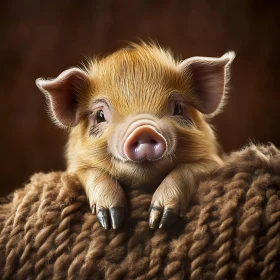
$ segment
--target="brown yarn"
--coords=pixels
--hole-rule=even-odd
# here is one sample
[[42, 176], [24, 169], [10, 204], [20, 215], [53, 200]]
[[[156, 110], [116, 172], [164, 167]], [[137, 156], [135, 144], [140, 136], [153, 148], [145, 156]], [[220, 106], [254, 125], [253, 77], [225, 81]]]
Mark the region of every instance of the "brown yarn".
[[118, 230], [105, 231], [98, 224], [95, 216], [91, 214], [82, 188], [74, 176], [61, 172], [34, 175], [28, 185], [5, 198], [0, 198], [0, 279], [7, 279], [193, 279], [280, 279], [280, 152], [273, 145], [263, 146], [251, 145], [243, 150], [229, 155], [224, 166], [215, 172], [201, 183], [186, 216], [169, 230], [151, 230], [148, 225], [148, 211], [152, 194], [150, 190], [136, 189], [126, 190], [129, 211], [124, 226]]

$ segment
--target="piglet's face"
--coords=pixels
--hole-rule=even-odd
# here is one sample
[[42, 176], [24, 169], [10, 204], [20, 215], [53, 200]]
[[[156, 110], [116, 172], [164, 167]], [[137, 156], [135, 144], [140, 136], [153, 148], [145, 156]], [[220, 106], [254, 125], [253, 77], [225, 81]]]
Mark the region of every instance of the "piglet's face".
[[225, 90], [229, 65], [234, 57], [233, 53], [228, 53], [220, 58], [214, 58], [194, 57], [177, 63], [168, 52], [154, 46], [142, 44], [118, 51], [99, 61], [92, 61], [87, 70], [72, 68], [64, 72], [55, 79], [48, 80], [38, 79], [36, 84], [46, 94], [52, 116], [56, 123], [71, 130], [68, 145], [68, 162], [70, 170], [89, 168], [100, 168], [106, 171], [118, 179], [123, 179], [132, 182], [151, 181], [153, 177], [159, 177], [165, 175], [177, 165], [184, 163], [191, 163], [216, 152], [216, 143], [211, 127], [204, 121], [204, 115], [213, 115], [221, 106]]

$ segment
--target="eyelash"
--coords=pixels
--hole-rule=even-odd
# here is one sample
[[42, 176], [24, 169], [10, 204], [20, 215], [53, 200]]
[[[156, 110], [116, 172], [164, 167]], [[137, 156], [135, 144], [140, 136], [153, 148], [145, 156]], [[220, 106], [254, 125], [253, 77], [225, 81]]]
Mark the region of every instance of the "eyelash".
[[100, 129], [100, 128], [101, 127], [92, 125], [90, 128], [89, 133], [90, 136], [94, 136], [92, 135], [96, 136], [101, 132]]
[[176, 120], [182, 125], [185, 126], [183, 125], [189, 126], [193, 126], [194, 124], [194, 123], [190, 117], [186, 116], [175, 116]]

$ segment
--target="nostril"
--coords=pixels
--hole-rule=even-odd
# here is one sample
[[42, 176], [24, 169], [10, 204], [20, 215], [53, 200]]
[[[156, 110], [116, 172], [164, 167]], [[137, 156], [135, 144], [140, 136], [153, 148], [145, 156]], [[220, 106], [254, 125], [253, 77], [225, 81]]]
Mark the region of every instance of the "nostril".
[[135, 141], [132, 145], [133, 148], [137, 148], [139, 146], [139, 142], [137, 141]]
[[149, 144], [153, 146], [157, 145], [158, 144], [158, 140], [157, 142], [156, 140], [151, 138], [150, 140], [142, 141], [134, 141], [131, 146], [134, 148], [140, 147], [138, 146], [141, 144]]

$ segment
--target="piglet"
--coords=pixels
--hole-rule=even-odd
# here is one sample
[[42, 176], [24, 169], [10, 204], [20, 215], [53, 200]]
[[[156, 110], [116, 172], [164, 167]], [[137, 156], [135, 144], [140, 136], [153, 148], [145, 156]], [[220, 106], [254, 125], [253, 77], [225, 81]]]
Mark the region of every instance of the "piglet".
[[138, 44], [132, 43], [127, 47], [119, 50], [103, 58], [89, 61], [88, 66], [83, 68], [75, 67], [62, 72], [57, 78], [49, 79], [37, 78], [36, 83], [47, 99], [51, 117], [58, 126], [69, 130], [69, 138], [67, 146], [67, 170], [76, 174], [84, 188], [92, 211], [96, 215], [101, 226], [106, 229], [118, 229], [124, 221], [126, 201], [122, 185], [127, 185], [132, 188], [140, 188], [145, 185], [156, 189], [153, 195], [150, 208], [149, 224], [151, 228], [168, 228], [179, 215], [184, 215], [201, 178], [223, 163], [219, 153], [219, 146], [214, 133], [207, 120], [219, 112], [222, 107], [229, 78], [229, 69], [234, 56], [234, 52], [229, 52], [218, 58], [202, 57], [194, 57], [181, 61], [176, 60], [170, 52], [154, 44], [142, 43]]

